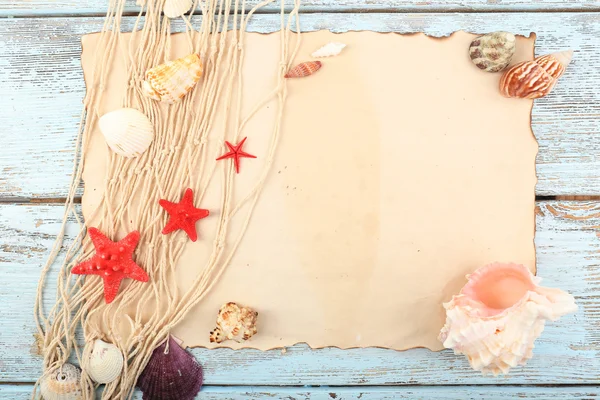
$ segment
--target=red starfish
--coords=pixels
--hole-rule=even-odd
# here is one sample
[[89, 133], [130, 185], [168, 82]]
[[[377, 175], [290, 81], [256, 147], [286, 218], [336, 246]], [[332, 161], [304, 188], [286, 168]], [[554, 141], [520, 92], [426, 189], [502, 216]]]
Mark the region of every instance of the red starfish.
[[182, 199], [179, 203], [174, 203], [163, 199], [159, 200], [159, 204], [169, 213], [170, 218], [162, 233], [167, 234], [179, 229], [183, 229], [194, 243], [197, 239], [197, 234], [195, 225], [198, 220], [206, 217], [209, 215], [209, 211], [204, 209], [195, 208], [193, 204], [193, 193], [192, 189], [188, 188], [185, 193]]
[[72, 270], [72, 274], [85, 275], [96, 275], [101, 276], [104, 282], [104, 296], [107, 304], [112, 302], [118, 293], [121, 281], [125, 278], [129, 278], [143, 282], [148, 282], [149, 278], [146, 272], [138, 265], [133, 260], [133, 253], [137, 245], [140, 238], [140, 233], [136, 231], [131, 232], [123, 239], [117, 242], [110, 240], [98, 229], [91, 227], [88, 232], [97, 253], [91, 258], [75, 266]]
[[239, 173], [240, 164], [239, 163], [239, 159], [244, 157], [247, 158], [256, 158], [256, 156], [247, 153], [242, 150], [241, 149], [245, 142], [247, 138], [245, 138], [235, 146], [230, 143], [231, 142], [226, 141], [225, 143], [230, 151], [216, 159], [221, 160], [228, 158], [234, 158], [235, 167], [236, 169], [236, 173]]

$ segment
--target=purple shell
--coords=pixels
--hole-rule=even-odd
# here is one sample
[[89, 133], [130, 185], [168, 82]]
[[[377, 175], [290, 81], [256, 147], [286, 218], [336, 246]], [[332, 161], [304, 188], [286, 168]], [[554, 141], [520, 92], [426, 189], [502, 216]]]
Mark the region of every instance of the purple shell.
[[155, 349], [147, 365], [137, 381], [137, 386], [143, 391], [143, 400], [193, 400], [201, 389], [203, 380], [203, 374], [202, 367], [191, 354], [179, 346], [175, 340], [170, 336], [168, 340], [169, 344], [169, 352], [165, 355], [166, 342]]

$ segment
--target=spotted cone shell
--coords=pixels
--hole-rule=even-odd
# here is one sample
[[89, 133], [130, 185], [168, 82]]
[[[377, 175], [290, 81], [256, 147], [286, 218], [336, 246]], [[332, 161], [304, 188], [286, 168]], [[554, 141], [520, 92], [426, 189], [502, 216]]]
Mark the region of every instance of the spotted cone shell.
[[87, 366], [83, 366], [85, 370], [93, 380], [99, 383], [104, 384], [112, 382], [117, 379], [123, 370], [124, 358], [122, 352], [113, 344], [105, 342], [101, 340], [96, 340], [94, 343]]
[[300, 78], [312, 75], [322, 67], [322, 63], [319, 61], [313, 61], [311, 62], [305, 62], [298, 65], [291, 69], [285, 76], [285, 78]]
[[497, 72], [506, 68], [510, 63], [516, 49], [516, 39], [513, 34], [506, 32], [494, 32], [476, 38], [471, 43], [469, 50], [470, 59], [477, 67], [487, 72]]
[[142, 88], [145, 95], [155, 100], [171, 103], [179, 101], [190, 91], [191, 91], [200, 79], [203, 73], [203, 66], [199, 55], [194, 54], [189, 55], [157, 66], [148, 70], [145, 75], [145, 80]]
[[241, 306], [235, 303], [231, 302], [223, 305], [220, 309], [217, 318], [217, 326], [210, 334], [210, 342], [220, 343], [226, 340], [233, 340], [239, 342], [247, 340], [257, 333], [257, 325], [256, 327], [258, 313], [250, 308]]
[[541, 335], [547, 320], [555, 321], [562, 316], [577, 310], [573, 296], [559, 289], [539, 286], [540, 279], [532, 275], [527, 267], [517, 264], [495, 263], [481, 268], [467, 277], [468, 281], [459, 294], [443, 305], [446, 310], [446, 322], [438, 337], [445, 347], [454, 350], [455, 354], [464, 354], [472, 368], [487, 374], [507, 374], [511, 368], [523, 365], [533, 356], [534, 341]]
[[66, 362], [63, 366], [55, 370], [41, 381], [40, 386], [41, 395], [44, 400], [83, 400], [83, 395], [80, 386], [81, 373], [78, 367]]
[[550, 93], [556, 84], [558, 79], [565, 71], [572, 58], [573, 52], [569, 50], [539, 57], [533, 60], [520, 63], [515, 65], [505, 72], [500, 81], [500, 90], [503, 95], [508, 97], [534, 99], [543, 97]]

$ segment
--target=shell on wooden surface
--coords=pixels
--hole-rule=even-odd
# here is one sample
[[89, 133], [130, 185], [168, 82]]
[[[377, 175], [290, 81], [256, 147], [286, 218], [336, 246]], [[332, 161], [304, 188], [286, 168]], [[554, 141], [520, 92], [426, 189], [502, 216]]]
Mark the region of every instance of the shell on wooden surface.
[[342, 50], [346, 47], [346, 44], [338, 42], [330, 42], [317, 50], [310, 55], [314, 58], [319, 58], [330, 57], [335, 56], [340, 54]]
[[145, 78], [142, 89], [145, 95], [155, 100], [173, 103], [183, 98], [188, 92], [192, 90], [200, 79], [203, 73], [203, 66], [200, 58], [198, 54], [193, 53], [189, 55], [154, 67], [146, 71]]
[[577, 307], [571, 295], [558, 289], [541, 287], [538, 279], [524, 265], [495, 263], [481, 268], [467, 277], [468, 281], [458, 295], [453, 296], [450, 302], [443, 304], [446, 311], [446, 322], [438, 337], [445, 347], [454, 350], [455, 354], [465, 354], [472, 368], [487, 374], [491, 373], [495, 375], [508, 373], [511, 368], [525, 364], [533, 355], [534, 342], [542, 333], [546, 320], [556, 320], [563, 315], [576, 311]]
[[84, 365], [84, 369], [92, 379], [98, 383], [103, 384], [110, 383], [117, 379], [123, 370], [124, 360], [123, 353], [113, 344], [107, 343], [99, 339], [94, 342], [92, 351], [89, 359], [87, 365]]
[[137, 157], [147, 150], [151, 143], [154, 137], [154, 129], [151, 121], [141, 112], [135, 109], [129, 108], [121, 108], [108, 113], [102, 116], [99, 120], [99, 126], [108, 146], [116, 153], [127, 158]]
[[520, 63], [513, 66], [504, 73], [500, 82], [500, 90], [503, 95], [507, 97], [535, 99], [545, 96], [551, 92], [557, 82], [558, 78], [563, 74], [572, 58], [573, 51], [565, 51], [539, 57], [533, 60]]
[[471, 61], [479, 68], [488, 72], [497, 72], [503, 70], [509, 65], [516, 50], [516, 38], [512, 33], [499, 31], [490, 33], [476, 38], [470, 43], [469, 53]]
[[164, 6], [163, 11], [166, 16], [171, 19], [176, 18], [186, 13], [192, 6], [194, 0], [166, 0]]
[[257, 327], [256, 325], [258, 313], [250, 308], [237, 305], [236, 303], [231, 302], [223, 305], [220, 309], [217, 318], [217, 326], [210, 334], [210, 342], [216, 343], [220, 343], [226, 340], [234, 340], [238, 342], [244, 341], [250, 339], [253, 335], [257, 333]]
[[285, 78], [300, 78], [312, 75], [322, 67], [322, 63], [319, 61], [312, 61], [310, 62], [306, 62], [299, 64], [290, 70], [285, 76]]
[[202, 386], [203, 378], [203, 374], [202, 367], [191, 354], [181, 347], [173, 337], [169, 337], [167, 341], [155, 349], [148, 363], [137, 381], [137, 386], [143, 391], [143, 400], [191, 400], [195, 399]]
[[81, 373], [78, 367], [68, 363], [66, 363], [47, 376], [40, 382], [40, 389], [43, 400], [83, 400], [83, 396], [80, 385]]

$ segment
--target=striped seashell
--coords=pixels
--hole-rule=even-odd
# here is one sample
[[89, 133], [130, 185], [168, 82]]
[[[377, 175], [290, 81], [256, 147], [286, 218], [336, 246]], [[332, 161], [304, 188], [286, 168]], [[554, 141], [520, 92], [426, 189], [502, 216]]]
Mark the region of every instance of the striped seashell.
[[186, 13], [192, 6], [193, 0], [166, 0], [165, 2], [163, 11], [166, 16], [171, 19], [176, 18]]
[[556, 84], [558, 79], [565, 71], [572, 58], [573, 52], [569, 50], [539, 57], [533, 60], [520, 63], [515, 65], [505, 72], [500, 81], [500, 90], [503, 95], [507, 97], [535, 99], [543, 97], [550, 93]]
[[147, 150], [151, 143], [154, 137], [154, 131], [152, 123], [143, 113], [135, 109], [129, 108], [121, 108], [108, 113], [102, 116], [99, 120], [99, 126], [107, 144], [112, 151], [124, 157], [130, 158], [137, 157]]
[[65, 363], [62, 367], [58, 368], [42, 380], [40, 384], [40, 389], [43, 400], [83, 400], [83, 396], [80, 385], [81, 373], [78, 367], [68, 363]]
[[513, 34], [506, 32], [494, 32], [476, 38], [471, 43], [469, 50], [470, 59], [477, 67], [487, 72], [497, 72], [506, 68], [510, 63], [516, 49], [516, 39]]
[[95, 382], [102, 384], [104, 384], [112, 382], [117, 379], [123, 370], [124, 358], [122, 352], [114, 344], [108, 343], [98, 339], [94, 342], [93, 347], [87, 366], [84, 365], [84, 369]]
[[313, 61], [311, 62], [305, 62], [298, 65], [291, 69], [285, 76], [285, 78], [300, 78], [305, 77], [311, 75], [317, 71], [322, 67], [322, 63], [319, 61]]
[[317, 50], [310, 55], [314, 58], [319, 58], [330, 57], [335, 56], [340, 54], [342, 50], [346, 47], [346, 44], [338, 42], [330, 42]]
[[155, 100], [173, 103], [180, 100], [190, 91], [191, 91], [200, 79], [203, 72], [203, 66], [199, 55], [194, 54], [189, 55], [157, 66], [148, 70], [145, 75], [145, 80], [142, 88], [145, 95]]

